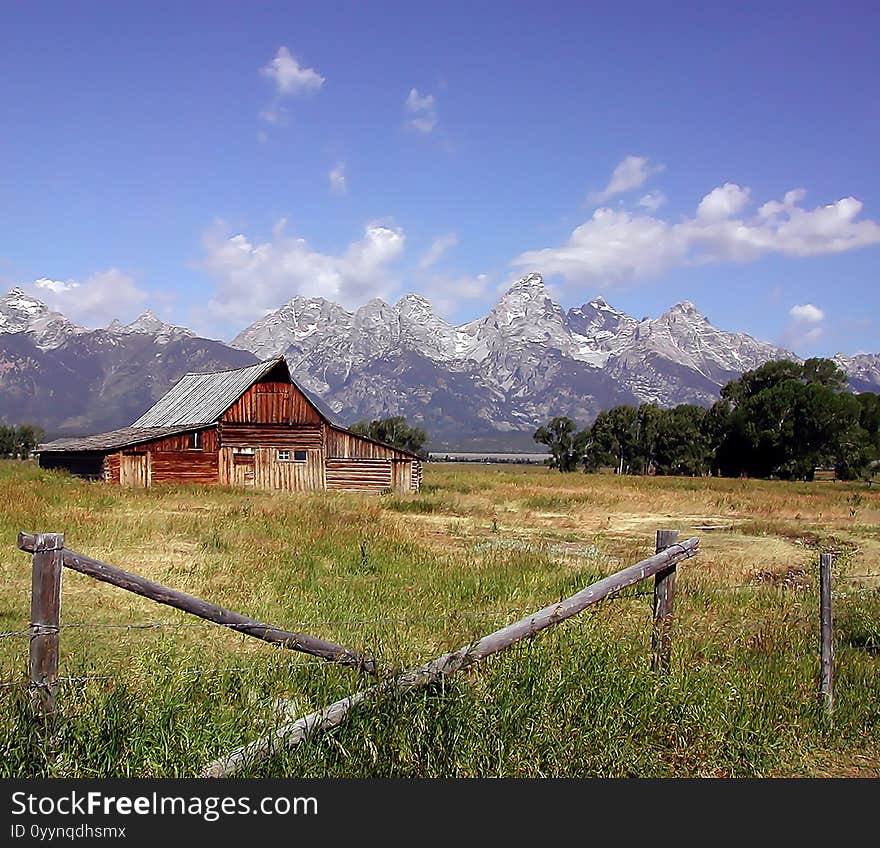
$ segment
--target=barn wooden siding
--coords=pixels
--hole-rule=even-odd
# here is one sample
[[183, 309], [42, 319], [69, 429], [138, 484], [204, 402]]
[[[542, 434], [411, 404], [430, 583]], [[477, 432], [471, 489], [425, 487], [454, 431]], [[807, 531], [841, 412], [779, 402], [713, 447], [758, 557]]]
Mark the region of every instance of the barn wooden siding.
[[218, 482], [218, 435], [215, 427], [201, 430], [201, 448], [193, 449], [189, 447], [191, 437], [189, 433], [178, 434], [136, 446], [108, 455], [105, 461], [105, 479], [111, 482], [118, 482], [125, 486], [147, 486], [159, 483], [176, 483], [209, 484]]
[[411, 466], [411, 490], [416, 492], [420, 491], [422, 480], [422, 464], [420, 460], [413, 460]]
[[326, 429], [326, 446], [328, 458], [339, 459], [343, 458], [388, 459], [410, 457], [402, 452], [393, 448], [329, 425]]
[[363, 491], [370, 492], [382, 492], [392, 489], [392, 459], [337, 459], [327, 458], [326, 463], [326, 474], [327, 488], [333, 490]]
[[[219, 463], [219, 479], [222, 484], [233, 486], [285, 491], [312, 491], [325, 489], [324, 466], [321, 449], [306, 449], [306, 457], [304, 461], [278, 459], [278, 447], [255, 447], [252, 454], [239, 453], [240, 449], [232, 447], [223, 447], [220, 452]], [[294, 449], [289, 449], [292, 457]]]
[[222, 423], [219, 425], [221, 446], [277, 447], [287, 449], [323, 449], [323, 428], [318, 425], [258, 425]]
[[264, 381], [254, 384], [222, 417], [221, 421], [232, 423], [321, 424], [321, 418], [302, 393], [289, 382]]
[[120, 454], [117, 453], [108, 455], [104, 457], [104, 481], [115, 483], [120, 483]]

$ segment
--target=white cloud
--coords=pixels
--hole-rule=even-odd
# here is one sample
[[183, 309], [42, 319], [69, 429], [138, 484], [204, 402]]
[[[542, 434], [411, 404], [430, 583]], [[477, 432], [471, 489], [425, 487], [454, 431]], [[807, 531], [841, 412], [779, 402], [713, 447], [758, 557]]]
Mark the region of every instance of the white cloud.
[[47, 290], [54, 294], [60, 294], [71, 291], [79, 287], [80, 283], [72, 280], [66, 281], [56, 281], [46, 278], [40, 278], [33, 283], [37, 288]]
[[748, 202], [750, 190], [731, 183], [727, 183], [714, 189], [701, 200], [697, 208], [697, 218], [702, 220], [713, 221], [725, 219], [742, 210]]
[[790, 320], [783, 333], [783, 343], [788, 347], [795, 350], [807, 348], [816, 343], [824, 334], [822, 323], [826, 317], [823, 310], [811, 303], [793, 305], [789, 311]]
[[602, 191], [594, 192], [589, 195], [588, 200], [595, 204], [600, 204], [615, 196], [632, 190], [641, 186], [649, 176], [662, 170], [664, 165], [650, 166], [648, 157], [628, 156], [615, 167], [608, 184]]
[[753, 216], [742, 214], [749, 201], [749, 189], [729, 183], [710, 191], [700, 202], [696, 215], [671, 221], [649, 215], [599, 208], [589, 219], [574, 230], [565, 245], [526, 252], [513, 259], [513, 265], [537, 269], [547, 276], [560, 275], [569, 283], [612, 283], [659, 276], [674, 266], [705, 264], [724, 261], [747, 262], [772, 253], [800, 257], [841, 252], [880, 242], [880, 224], [872, 220], [856, 220], [863, 207], [860, 201], [848, 196], [825, 206], [807, 209], [798, 205], [805, 195], [802, 190], [788, 191], [783, 201], [766, 202]]
[[436, 237], [433, 241], [430, 247], [422, 256], [419, 261], [419, 269], [426, 270], [434, 265], [448, 249], [455, 246], [458, 242], [457, 235], [453, 232]]
[[665, 204], [668, 201], [666, 196], [662, 191], [656, 190], [646, 194], [638, 200], [638, 205], [651, 211], [655, 211]]
[[302, 67], [286, 46], [281, 46], [273, 59], [259, 70], [262, 76], [272, 79], [275, 84], [279, 95], [295, 95], [317, 90], [323, 86], [326, 79], [313, 69]]
[[423, 134], [430, 134], [436, 126], [438, 121], [436, 109], [436, 98], [432, 95], [420, 95], [417, 89], [412, 88], [409, 93], [405, 102], [406, 111], [413, 116], [405, 122], [406, 126]]
[[372, 297], [387, 295], [392, 283], [389, 267], [403, 252], [405, 241], [404, 231], [371, 221], [366, 227], [363, 238], [352, 243], [339, 255], [322, 253], [310, 247], [306, 241], [286, 234], [286, 222], [283, 218], [274, 228], [271, 240], [256, 244], [243, 234], [230, 235], [221, 221], [204, 236], [205, 255], [200, 265], [216, 280], [215, 292], [208, 304], [208, 310], [215, 323], [233, 326], [259, 318], [296, 295], [320, 296], [347, 306], [358, 306]]
[[93, 327], [105, 326], [114, 318], [131, 320], [145, 307], [146, 303], [154, 294], [141, 289], [136, 285], [133, 277], [117, 268], [111, 268], [94, 274], [82, 281], [72, 280], [63, 281], [41, 278], [32, 283], [39, 297], [45, 301], [50, 308], [63, 314], [74, 322]]
[[345, 194], [347, 189], [346, 182], [345, 167], [345, 162], [339, 162], [329, 171], [328, 176], [331, 192], [338, 194]]
[[796, 321], [813, 324], [819, 323], [824, 320], [825, 314], [823, 310], [810, 303], [791, 306], [789, 312], [790, 316]]

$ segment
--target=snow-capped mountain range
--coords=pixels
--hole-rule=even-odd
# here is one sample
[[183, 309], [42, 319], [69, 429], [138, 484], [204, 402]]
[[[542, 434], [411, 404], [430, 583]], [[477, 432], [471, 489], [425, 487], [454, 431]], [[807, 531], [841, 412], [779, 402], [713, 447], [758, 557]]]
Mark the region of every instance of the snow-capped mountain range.
[[[0, 341], [23, 333], [36, 350], [64, 359], [66, 349], [75, 343], [80, 351], [101, 347], [105, 359], [136, 344], [147, 344], [152, 358], [171, 358], [196, 349], [222, 367], [226, 357], [238, 367], [249, 353], [257, 360], [284, 354], [296, 379], [323, 399], [338, 416], [347, 422], [399, 413], [427, 427], [435, 447], [529, 448], [534, 427], [561, 413], [586, 424], [602, 409], [618, 403], [656, 402], [665, 406], [686, 402], [710, 405], [725, 382], [770, 359], [797, 358], [793, 353], [743, 334], [718, 329], [689, 302], [678, 303], [658, 318], [637, 319], [612, 307], [602, 296], [567, 312], [554, 301], [539, 274], [529, 274], [513, 285], [484, 317], [455, 327], [437, 314], [425, 297], [409, 293], [392, 306], [376, 298], [353, 312], [322, 298], [296, 297], [240, 332], [228, 345], [197, 338], [191, 330], [165, 323], [149, 311], [127, 326], [115, 321], [101, 331], [79, 327], [17, 288], [0, 299]], [[856, 390], [880, 390], [880, 355], [836, 356]], [[166, 388], [161, 379], [152, 379], [150, 395], [158, 397]], [[0, 369], [0, 416], [6, 417], [3, 376]]]

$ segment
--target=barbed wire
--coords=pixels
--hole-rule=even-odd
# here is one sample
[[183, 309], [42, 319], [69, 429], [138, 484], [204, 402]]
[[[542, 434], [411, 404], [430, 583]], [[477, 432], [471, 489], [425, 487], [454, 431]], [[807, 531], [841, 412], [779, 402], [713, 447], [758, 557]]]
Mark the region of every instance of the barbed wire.
[[[164, 674], [188, 676], [209, 676], [227, 673], [238, 672], [269, 671], [296, 671], [300, 669], [322, 667], [326, 668], [336, 665], [332, 662], [323, 660], [315, 660], [288, 664], [278, 667], [269, 666], [265, 667], [256, 665], [246, 666], [225, 666], [213, 668], [189, 669], [161, 669], [154, 672], [132, 673], [109, 675], [59, 676], [55, 682], [61, 684], [83, 683], [92, 681], [148, 679], [154, 679]], [[0, 689], [20, 687], [28, 688], [34, 685], [27, 681], [0, 681]]]
[[30, 636], [30, 628], [25, 630], [15, 631], [0, 633], [0, 638], [5, 638], [26, 636]]

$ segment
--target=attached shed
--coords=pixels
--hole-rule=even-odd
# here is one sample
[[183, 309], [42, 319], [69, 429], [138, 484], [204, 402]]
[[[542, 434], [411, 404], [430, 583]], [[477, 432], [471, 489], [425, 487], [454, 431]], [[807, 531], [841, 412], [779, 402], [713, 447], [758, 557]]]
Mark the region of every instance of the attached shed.
[[278, 357], [242, 369], [185, 375], [171, 390], [129, 427], [95, 436], [59, 439], [38, 446], [40, 467], [66, 469], [79, 476], [143, 488], [156, 483], [218, 483], [223, 485], [291, 491], [338, 490], [373, 492], [420, 490], [422, 469], [419, 455], [357, 434], [340, 425], [292, 379], [284, 357]]

